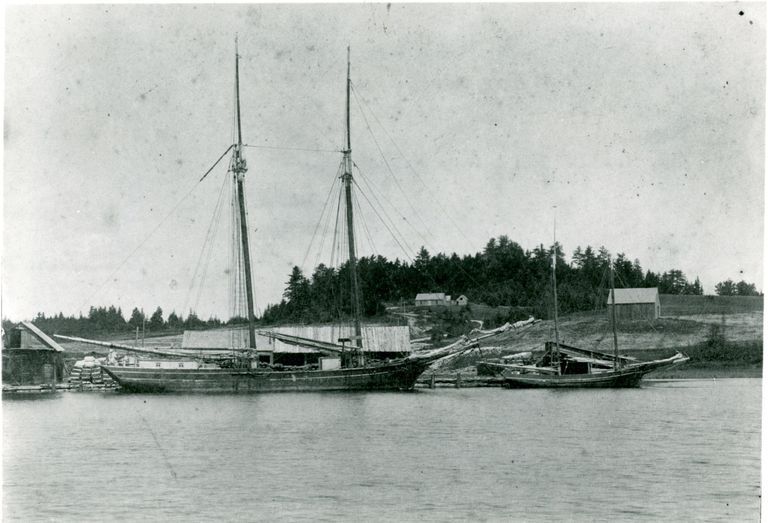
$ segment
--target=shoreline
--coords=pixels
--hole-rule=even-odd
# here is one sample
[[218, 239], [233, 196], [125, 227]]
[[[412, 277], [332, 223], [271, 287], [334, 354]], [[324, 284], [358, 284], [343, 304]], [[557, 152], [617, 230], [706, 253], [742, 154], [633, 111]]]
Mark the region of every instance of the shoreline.
[[729, 378], [762, 378], [762, 365], [758, 364], [748, 365], [723, 365], [700, 363], [687, 363], [678, 367], [664, 370], [649, 374], [644, 379], [649, 380], [660, 379], [705, 379], [718, 378], [722, 379]]

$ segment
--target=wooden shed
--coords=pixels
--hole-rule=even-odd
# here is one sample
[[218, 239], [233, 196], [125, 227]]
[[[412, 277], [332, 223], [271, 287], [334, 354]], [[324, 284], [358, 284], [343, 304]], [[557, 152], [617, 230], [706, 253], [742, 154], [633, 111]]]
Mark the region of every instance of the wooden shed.
[[[625, 289], [614, 289], [615, 295], [616, 317], [617, 321], [653, 320], [659, 318], [660, 314], [660, 302], [658, 288], [629, 288]], [[607, 302], [608, 317], [610, 321], [612, 314], [612, 298], [610, 290]]]
[[4, 385], [36, 385], [61, 383], [64, 372], [63, 358], [64, 349], [56, 342], [30, 322], [23, 322], [9, 331], [2, 349], [2, 381]]
[[[392, 359], [407, 356], [411, 351], [409, 330], [408, 326], [381, 325], [362, 325], [363, 351], [370, 357], [378, 359]], [[247, 329], [219, 329], [206, 331], [184, 331], [181, 347], [182, 351], [193, 351], [208, 352], [215, 351], [226, 352], [234, 348], [243, 349], [247, 347]], [[279, 363], [285, 365], [297, 365], [317, 364], [324, 353], [316, 349], [290, 344], [274, 339], [261, 333], [256, 333], [256, 342], [259, 352], [271, 354], [273, 363]], [[350, 338], [354, 336], [354, 328], [349, 325], [303, 325], [272, 327], [268, 331], [314, 340], [337, 344], [339, 338]]]

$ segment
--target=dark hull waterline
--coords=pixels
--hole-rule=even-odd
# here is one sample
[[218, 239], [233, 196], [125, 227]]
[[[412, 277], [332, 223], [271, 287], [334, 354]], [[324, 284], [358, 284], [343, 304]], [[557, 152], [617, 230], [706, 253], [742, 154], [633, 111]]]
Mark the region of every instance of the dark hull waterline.
[[624, 372], [617, 372], [607, 372], [596, 374], [570, 375], [553, 375], [523, 374], [516, 376], [506, 376], [504, 386], [508, 388], [610, 388], [637, 387], [646, 372], [642, 371]]
[[418, 377], [431, 362], [406, 360], [390, 364], [323, 371], [273, 371], [269, 370], [216, 368], [210, 369], [170, 369], [108, 366], [101, 367], [127, 392], [234, 392], [238, 393], [336, 391], [397, 390], [412, 390]]
[[688, 358], [679, 354], [667, 359], [637, 364], [622, 369], [584, 374], [569, 374], [559, 375], [530, 373], [526, 374], [505, 374], [503, 386], [507, 388], [618, 388], [637, 387], [645, 374], [659, 369], [673, 366], [688, 361]]

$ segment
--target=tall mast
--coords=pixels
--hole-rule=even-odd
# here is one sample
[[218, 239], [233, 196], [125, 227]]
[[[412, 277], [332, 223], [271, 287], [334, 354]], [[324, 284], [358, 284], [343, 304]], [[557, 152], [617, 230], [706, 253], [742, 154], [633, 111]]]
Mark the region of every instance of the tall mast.
[[615, 293], [613, 264], [611, 259], [609, 257], [611, 297], [611, 312], [614, 349], [614, 369], [616, 370], [620, 367], [618, 348], [616, 325]]
[[353, 215], [352, 192], [352, 169], [350, 127], [350, 91], [351, 87], [350, 66], [350, 49], [348, 45], [347, 52], [346, 114], [346, 148], [343, 152], [344, 173], [342, 177], [345, 190], [346, 214], [349, 251], [349, 265], [351, 284], [351, 297], [354, 320], [354, 327], [357, 346], [360, 350], [359, 356], [362, 361], [362, 344], [360, 293], [358, 276], [356, 267], [357, 263], [355, 245]]
[[[558, 376], [561, 373], [559, 347], [558, 309], [557, 284], [556, 275], [557, 245], [556, 239], [553, 246], [552, 263], [552, 278], [553, 284], [554, 306], [554, 316], [555, 338], [555, 349], [553, 361], [556, 367]], [[556, 224], [555, 226], [555, 237], [556, 235]]]
[[237, 143], [234, 148], [232, 168], [236, 183], [236, 190], [239, 209], [242, 248], [244, 267], [246, 293], [248, 313], [249, 345], [252, 349], [256, 349], [252, 282], [247, 221], [243, 183], [247, 167], [246, 161], [242, 155], [242, 140], [239, 93], [239, 57], [236, 37], [235, 70], [236, 118], [237, 122]]

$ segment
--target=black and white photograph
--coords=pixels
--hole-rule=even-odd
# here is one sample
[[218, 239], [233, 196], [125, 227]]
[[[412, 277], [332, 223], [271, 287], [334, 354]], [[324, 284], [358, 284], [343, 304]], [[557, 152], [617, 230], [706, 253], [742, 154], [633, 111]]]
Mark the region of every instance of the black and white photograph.
[[0, 313], [2, 317], [2, 521], [396, 521], [760, 521], [765, 206], [766, 3], [760, 2], [237, 3], [22, 4], [4, 6], [4, 123]]

